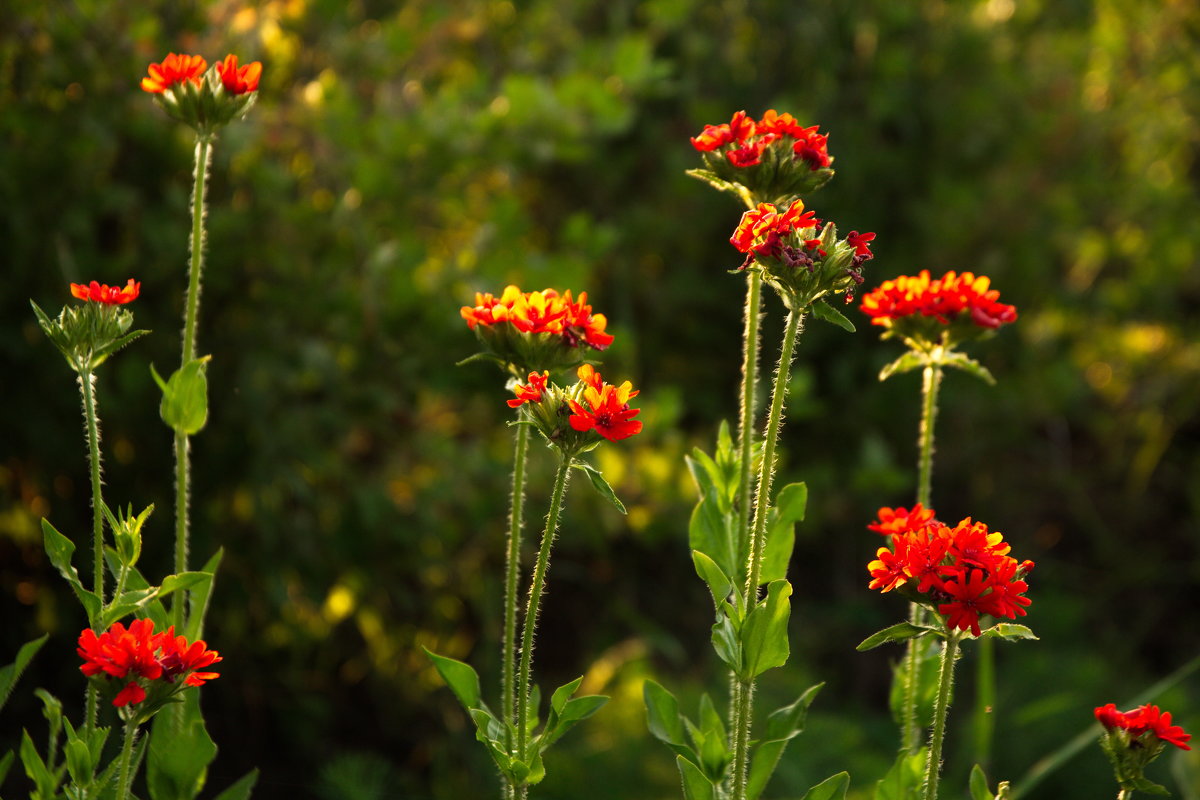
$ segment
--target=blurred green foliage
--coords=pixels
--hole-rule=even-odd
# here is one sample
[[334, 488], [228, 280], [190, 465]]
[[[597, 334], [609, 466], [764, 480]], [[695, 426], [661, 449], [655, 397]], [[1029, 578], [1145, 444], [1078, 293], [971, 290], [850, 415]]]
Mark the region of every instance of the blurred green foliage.
[[[735, 413], [742, 286], [728, 239], [741, 209], [682, 173], [699, 162], [686, 138], [738, 111], [786, 110], [827, 130], [838, 176], [808, 204], [843, 227], [879, 232], [867, 285], [923, 268], [986, 271], [1021, 321], [972, 351], [1001, 381], [994, 390], [956, 373], [944, 385], [933, 496], [943, 520], [971, 515], [1004, 532], [1020, 558], [1035, 559], [1030, 622], [1042, 641], [1000, 648], [992, 779], [1014, 779], [1090, 722], [1093, 705], [1125, 700], [1200, 651], [1195, 588], [1200, 584], [1200, 233], [1200, 46], [1200, 8], [1187, 0], [720, 0], [526, 0], [302, 0], [166, 2], [9, 0], [0, 10], [0, 220], [6, 280], [0, 348], [5, 390], [0, 429], [0, 656], [46, 630], [53, 634], [6, 710], [0, 749], [42, 724], [30, 690], [40, 684], [71, 703], [83, 694], [72, 646], [82, 618], [41, 552], [38, 518], [83, 537], [90, 511], [76, 387], [29, 311], [28, 298], [55, 314], [70, 281], [142, 279], [135, 323], [155, 332], [105, 365], [98, 378], [109, 500], [155, 505], [143, 562], [169, 570], [171, 432], [158, 421], [149, 364], [175, 369], [184, 285], [192, 143], [136, 87], [147, 65], [173, 50], [264, 61], [260, 104], [218, 141], [210, 190], [210, 254], [198, 341], [210, 362], [211, 420], [193, 443], [193, 558], [226, 547], [207, 636], [226, 659], [203, 699], [221, 753], [210, 781], [218, 787], [258, 765], [258, 796], [477, 798], [495, 791], [490, 766], [419, 647], [470, 660], [498, 682], [500, 568], [511, 448], [499, 372], [452, 365], [474, 349], [457, 307], [508, 283], [585, 290], [618, 336], [604, 372], [639, 385], [646, 433], [601, 451], [600, 464], [631, 510], [625, 519], [579, 487], [569, 496], [537, 653], [543, 686], [585, 674], [584, 688], [615, 698], [554, 753], [539, 798], [677, 798], [675, 767], [644, 730], [641, 681], [667, 675], [687, 708], [725, 681], [708, 645], [709, 603], [685, 551], [691, 492], [681, 456]], [[918, 378], [874, 379], [898, 353], [856, 315], [857, 335], [814, 324], [799, 343], [781, 477], [808, 482], [812, 500], [794, 555], [793, 661], [762, 684], [762, 709], [781, 705], [813, 682], [827, 681], [804, 736], [790, 747], [769, 793], [787, 797], [844, 768], [859, 798], [889, 766], [896, 738], [886, 712], [891, 652], [854, 653], [856, 642], [904, 614], [898, 602], [867, 592], [864, 565], [879, 542], [863, 528], [878, 506], [912, 502]], [[1040, 785], [1033, 797], [1096, 798], [1112, 788], [1098, 747]], [[948, 788], [967, 784], [969, 665], [947, 747]], [[1159, 700], [1191, 731], [1200, 730], [1200, 690], [1194, 677]], [[544, 506], [549, 464], [535, 447], [529, 508]], [[774, 359], [782, 314], [769, 304], [763, 358]], [[1173, 770], [1196, 776], [1195, 752]]]

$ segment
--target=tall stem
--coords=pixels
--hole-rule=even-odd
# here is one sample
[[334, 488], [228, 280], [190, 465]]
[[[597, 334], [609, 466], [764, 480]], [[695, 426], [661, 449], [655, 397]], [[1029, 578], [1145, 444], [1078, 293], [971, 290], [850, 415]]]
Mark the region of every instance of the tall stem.
[[532, 577], [529, 596], [524, 618], [517, 696], [517, 755], [523, 761], [530, 763], [526, 751], [528, 741], [527, 721], [530, 689], [530, 679], [534, 634], [538, 618], [540, 601], [543, 594], [551, 547], [557, 527], [573, 458], [567, 454], [562, 454], [559, 468], [556, 475], [549, 509], [534, 572]]
[[[95, 393], [95, 374], [88, 370], [78, 376], [82, 394], [89, 452], [89, 468], [92, 494], [94, 559], [93, 566], [93, 590], [103, 605], [104, 599], [104, 573], [101, 465], [101, 456], [99, 446], [99, 426]], [[97, 721], [98, 690], [89, 680], [85, 697], [85, 729], [89, 732], [93, 730]]]
[[934, 719], [926, 768], [924, 800], [936, 800], [938, 793], [938, 784], [940, 775], [942, 747], [953, 679], [953, 673], [959, 638], [958, 631], [950, 630], [944, 643], [939, 672], [938, 693], [934, 711]]
[[935, 352], [933, 362], [925, 366], [923, 373], [923, 386], [922, 391], [923, 405], [918, 437], [919, 457], [919, 474], [917, 502], [928, 508], [931, 504], [931, 480], [933, 465], [934, 443], [934, 431], [937, 413], [937, 400], [943, 371], [940, 362], [941, 350], [939, 346]]
[[118, 787], [117, 800], [128, 800], [132, 779], [131, 771], [132, 763], [132, 751], [137, 732], [137, 726], [133, 720], [128, 720], [125, 726], [125, 732], [120, 759], [118, 777], [119, 782]]
[[[783, 418], [783, 411], [790, 378], [790, 369], [804, 311], [790, 310], [787, 318], [778, 367], [775, 376], [755, 499], [755, 509], [748, 567], [748, 577], [743, 594], [745, 614], [749, 614], [758, 600], [762, 553], [765, 545], [767, 522], [776, 457], [776, 445]], [[735, 734], [732, 784], [734, 800], [745, 800], [754, 681], [742, 681], [738, 698], [740, 710], [736, 715], [739, 726]]]
[[[206, 199], [206, 181], [212, 153], [212, 137], [198, 135], [195, 152], [193, 193], [191, 202], [192, 226], [190, 241], [189, 282], [186, 302], [181, 360], [181, 367], [196, 358], [196, 335], [201, 278], [204, 262]], [[189, 526], [188, 522], [190, 465], [188, 436], [176, 430], [174, 441], [176, 464], [176, 520], [175, 573], [187, 571]], [[172, 599], [172, 624], [181, 629], [184, 623], [187, 592], [181, 591], [175, 593]]]
[[761, 275], [755, 270], [748, 275], [745, 308], [742, 380], [740, 403], [739, 438], [738, 442], [741, 474], [739, 480], [739, 544], [743, 552], [747, 551], [749, 546], [752, 501], [750, 488], [753, 469], [753, 444], [755, 395], [758, 376], [759, 332], [761, 320]]
[[[525, 478], [525, 464], [528, 447], [529, 425], [516, 425], [512, 490], [507, 547], [507, 565], [504, 598], [505, 613], [502, 664], [502, 717], [505, 722], [515, 722], [514, 686], [516, 667], [516, 633], [517, 595], [519, 576]], [[513, 787], [505, 781], [504, 788], [504, 798], [513, 797]], [[510, 734], [506, 734], [506, 744], [511, 754], [513, 747]]]

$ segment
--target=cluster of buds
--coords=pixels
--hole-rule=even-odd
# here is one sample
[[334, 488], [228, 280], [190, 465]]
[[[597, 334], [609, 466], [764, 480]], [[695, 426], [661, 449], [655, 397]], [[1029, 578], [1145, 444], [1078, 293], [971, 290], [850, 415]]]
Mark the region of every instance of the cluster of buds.
[[262, 64], [256, 61], [240, 66], [236, 55], [231, 54], [210, 68], [206, 60], [198, 55], [183, 55], [171, 53], [160, 63], [148, 65], [148, 74], [141, 82], [141, 88], [151, 94], [168, 115], [191, 126], [200, 137], [210, 137], [230, 121], [244, 116], [255, 103], [262, 70]]
[[567, 454], [577, 454], [593, 449], [603, 439], [616, 442], [641, 432], [643, 422], [633, 419], [641, 410], [630, 408], [629, 401], [639, 394], [628, 380], [616, 386], [605, 382], [600, 374], [589, 364], [582, 364], [577, 371], [578, 382], [564, 389], [551, 381], [548, 371], [530, 373], [525, 383], [518, 383], [512, 388], [516, 398], [508, 400], [508, 405], [517, 409], [526, 405], [529, 419], [546, 439]]
[[63, 355], [72, 369], [81, 375], [91, 373], [112, 354], [147, 331], [130, 331], [134, 315], [122, 307], [139, 297], [141, 283], [130, 278], [124, 287], [110, 286], [93, 281], [88, 284], [70, 284], [71, 295], [85, 302], [83, 306], [65, 306], [58, 316], [52, 319], [34, 302], [32, 306], [42, 329]]
[[852, 301], [854, 291], [863, 281], [862, 264], [873, 257], [869, 244], [876, 234], [853, 231], [843, 239], [839, 239], [834, 223], [822, 223], [812, 211], [806, 211], [802, 200], [796, 199], [782, 212], [774, 204], [764, 203], [744, 213], [730, 241], [738, 251], [747, 255], [741, 269], [754, 268], [761, 270], [764, 280], [774, 287], [792, 308], [802, 308], [827, 295], [845, 293], [847, 302]]
[[190, 644], [184, 636], [175, 636], [174, 626], [155, 634], [153, 622], [147, 618], [133, 621], [127, 628], [119, 621], [98, 635], [92, 629], [86, 629], [79, 635], [77, 652], [84, 662], [80, 668], [85, 676], [98, 678], [106, 686], [122, 685], [111, 703], [118, 708], [147, 704], [138, 711], [144, 714], [151, 713], [185, 688], [202, 686], [206, 681], [219, 677], [217, 673], [203, 670], [222, 660], [218, 653], [207, 648], [203, 639]]
[[607, 321], [603, 314], [593, 313], [584, 291], [576, 301], [569, 290], [561, 294], [552, 289], [523, 293], [517, 286], [509, 285], [498, 298], [490, 293], [476, 293], [476, 305], [461, 307], [461, 315], [486, 349], [485, 356], [495, 359], [517, 378], [524, 377], [529, 371], [548, 370], [576, 366], [584, 360], [585, 349], [602, 352], [613, 342], [613, 336], [605, 332]]
[[1144, 768], [1162, 753], [1166, 745], [1170, 744], [1183, 750], [1192, 750], [1187, 743], [1191, 737], [1181, 726], [1171, 724], [1171, 714], [1160, 710], [1158, 706], [1147, 704], [1126, 712], [1118, 710], [1112, 702], [1094, 709], [1095, 718], [1105, 729], [1100, 744], [1113, 766], [1116, 780], [1124, 790], [1163, 794], [1167, 793], [1144, 778]]
[[871, 318], [871, 323], [886, 328], [884, 336], [898, 336], [920, 349], [927, 350], [937, 345], [950, 347], [955, 343], [976, 337], [1017, 320], [1016, 307], [998, 302], [999, 292], [990, 288], [990, 279], [986, 276], [950, 271], [938, 279], [932, 279], [927, 269], [914, 276], [903, 275], [887, 281], [863, 297], [860, 309]]
[[880, 508], [879, 521], [867, 527], [889, 537], [890, 545], [878, 549], [876, 559], [866, 565], [872, 579], [868, 587], [886, 592], [897, 589], [912, 600], [936, 609], [943, 618], [948, 629], [969, 630], [976, 636], [981, 635], [980, 619], [984, 616], [1012, 618], [1025, 615], [1031, 600], [1023, 595], [1029, 588], [1024, 578], [1034, 567], [1033, 561], [1019, 562], [1008, 555], [1010, 548], [1000, 532], [990, 532], [986, 524], [966, 518], [953, 527], [935, 520], [933, 509], [924, 509], [919, 505], [911, 510]]
[[771, 108], [757, 122], [743, 111], [736, 112], [729, 123], [705, 126], [702, 132], [690, 141], [700, 153], [707, 167], [718, 179], [744, 186], [752, 197], [775, 200], [794, 197], [812, 192], [824, 185], [834, 175], [827, 147], [827, 136], [819, 133], [819, 126], [802, 127], [789, 113], [779, 114]]

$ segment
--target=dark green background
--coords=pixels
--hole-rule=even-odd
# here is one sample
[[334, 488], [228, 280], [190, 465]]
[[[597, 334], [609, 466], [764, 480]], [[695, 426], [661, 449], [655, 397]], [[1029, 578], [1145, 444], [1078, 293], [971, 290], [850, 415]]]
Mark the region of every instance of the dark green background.
[[[89, 519], [85, 453], [73, 376], [35, 325], [29, 298], [53, 313], [68, 300], [67, 281], [143, 282], [135, 322], [155, 332], [106, 364], [98, 378], [109, 503], [157, 504], [146, 534], [147, 572], [166, 571], [172, 542], [171, 444], [148, 368], [178, 365], [192, 153], [189, 132], [166, 118], [136, 84], [168, 50], [264, 61], [260, 104], [218, 141], [210, 188], [210, 255], [201, 310], [200, 353], [212, 353], [210, 426], [194, 439], [193, 560], [226, 548], [207, 638], [226, 658], [203, 700], [221, 754], [209, 778], [215, 790], [258, 765], [260, 798], [475, 798], [495, 795], [493, 774], [462, 713], [420, 652], [421, 645], [471, 661], [495, 684], [510, 443], [501, 376], [486, 366], [453, 367], [475, 347], [457, 312], [479, 289], [584, 288], [617, 336], [603, 372], [640, 386], [644, 434], [601, 450], [598, 460], [632, 512], [622, 519], [578, 481], [569, 496], [540, 633], [536, 670], [544, 685], [584, 679], [614, 701], [552, 751], [538, 798], [678, 798], [673, 758], [644, 730], [640, 682], [652, 675], [694, 704], [703, 688], [724, 699], [725, 679], [707, 642], [708, 597], [689, 564], [685, 527], [693, 498], [681, 457], [736, 411], [742, 280], [726, 273], [742, 259], [727, 243], [741, 209], [683, 172], [700, 163], [687, 138], [739, 109], [788, 111], [828, 132], [837, 175], [808, 205], [844, 228], [877, 231], [867, 285], [923, 268], [985, 271], [1021, 319], [971, 351], [1001, 379], [994, 390], [958, 372], [945, 381], [933, 495], [941, 519], [975, 516], [1006, 534], [1017, 557], [1034, 559], [1029, 622], [1042, 640], [1001, 647], [991, 777], [1013, 779], [1090, 723], [1092, 706], [1128, 700], [1199, 652], [1200, 326], [1200, 201], [1200, 14], [1185, 0], [701, 2], [530, 2], [282, 0], [262, 4], [12, 0], [0, 12], [0, 238], [5, 277], [0, 348], [4, 403], [0, 427], [0, 654], [47, 630], [53, 637], [5, 710], [0, 747], [44, 729], [31, 689], [45, 685], [74, 708], [83, 694], [73, 647], [83, 617], [40, 551], [40, 517], [85, 543]], [[878, 506], [912, 502], [919, 379], [911, 374], [878, 385], [877, 370], [900, 353], [852, 309], [858, 334], [813, 323], [798, 348], [780, 478], [808, 481], [812, 497], [793, 560], [793, 660], [762, 682], [760, 710], [825, 679], [808, 731], [788, 749], [770, 796], [798, 797], [815, 781], [847, 768], [861, 798], [890, 762], [896, 738], [885, 708], [892, 648], [859, 655], [853, 645], [905, 613], [901, 601], [868, 591], [864, 565], [880, 542], [864, 528]], [[1031, 796], [1090, 799], [1115, 793], [1099, 747], [1091, 747]], [[946, 797], [959, 796], [973, 755], [967, 734], [973, 683], [968, 653], [951, 719]], [[1189, 730], [1200, 731], [1200, 683], [1195, 676], [1158, 700]], [[1152, 775], [1194, 800], [1200, 763], [1170, 754]], [[545, 509], [550, 457], [536, 447], [529, 499], [531, 528]], [[772, 298], [765, 328], [765, 362], [776, 352], [782, 313]], [[24, 776], [10, 778], [5, 794], [24, 794]]]

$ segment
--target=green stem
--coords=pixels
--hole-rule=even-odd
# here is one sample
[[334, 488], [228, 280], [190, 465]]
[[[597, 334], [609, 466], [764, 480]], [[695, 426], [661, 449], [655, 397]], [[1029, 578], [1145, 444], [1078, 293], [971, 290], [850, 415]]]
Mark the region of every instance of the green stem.
[[923, 386], [922, 390], [923, 406], [918, 438], [919, 454], [919, 476], [917, 500], [922, 506], [928, 508], [931, 503], [931, 480], [933, 465], [934, 443], [934, 431], [937, 413], [937, 401], [942, 375], [940, 359], [942, 348], [937, 346], [930, 363], [925, 366], [923, 373]]
[[[212, 154], [212, 136], [197, 136], [194, 166], [194, 184], [191, 204], [192, 228], [190, 240], [189, 281], [186, 301], [181, 361], [181, 367], [196, 358], [196, 335], [201, 278], [204, 262], [206, 199], [206, 181]], [[176, 430], [174, 445], [176, 461], [176, 524], [175, 573], [187, 571], [189, 525], [188, 520], [189, 494], [189, 448], [187, 435]], [[178, 628], [183, 628], [188, 592], [178, 591], [172, 598], [172, 623]]]
[[[101, 465], [101, 457], [99, 445], [99, 428], [94, 387], [95, 377], [92, 371], [80, 373], [79, 378], [82, 393], [89, 451], [89, 466], [92, 495], [94, 564], [93, 585], [95, 594], [99, 597], [102, 605], [104, 601], [104, 573]], [[85, 730], [90, 733], [96, 726], [99, 699], [97, 688], [89, 680], [85, 697]]]
[[[504, 603], [505, 610], [502, 667], [502, 719], [507, 723], [515, 723], [514, 687], [516, 666], [516, 635], [517, 595], [519, 576], [525, 478], [525, 466], [529, 436], [529, 425], [516, 425], [511, 505], [507, 546], [507, 564]], [[513, 797], [513, 787], [506, 782], [504, 786], [504, 798]], [[506, 733], [506, 745], [511, 754], [514, 743], [510, 734]]]
[[[748, 577], [743, 593], [744, 613], [748, 615], [758, 601], [762, 554], [765, 546], [767, 522], [776, 457], [776, 446], [783, 419], [783, 411], [790, 378], [790, 369], [803, 317], [803, 311], [789, 310], [772, 392], [772, 399], [763, 443], [764, 447], [755, 496], [755, 509], [748, 567]], [[735, 714], [739, 727], [735, 735], [732, 783], [734, 800], [745, 800], [754, 682], [743, 680], [740, 695], [740, 713]], [[799, 305], [794, 299], [791, 305]]]
[[748, 276], [745, 309], [744, 345], [740, 405], [739, 438], [740, 473], [738, 495], [740, 504], [739, 511], [739, 543], [742, 552], [747, 552], [749, 544], [752, 500], [750, 492], [752, 471], [755, 394], [758, 375], [759, 331], [761, 319], [761, 275], [757, 272], [751, 272]]
[[924, 800], [936, 800], [938, 793], [938, 785], [940, 774], [942, 748], [953, 679], [953, 673], [959, 638], [958, 631], [949, 630], [943, 648], [939, 673], [938, 693], [934, 711], [934, 718], [926, 767]]
[[531, 760], [526, 751], [528, 740], [527, 726], [530, 679], [534, 634], [538, 619], [540, 601], [543, 593], [551, 546], [555, 536], [573, 458], [570, 454], [562, 454], [559, 468], [556, 475], [549, 509], [534, 572], [531, 581], [530, 592], [524, 618], [517, 695], [517, 753], [519, 758], [529, 764]]
[[137, 726], [132, 719], [126, 722], [124, 739], [120, 758], [117, 800], [128, 800], [132, 779], [131, 771], [133, 746], [137, 731]]

